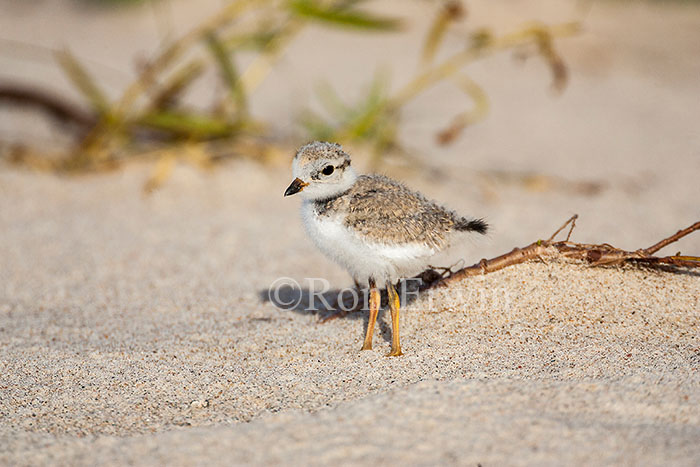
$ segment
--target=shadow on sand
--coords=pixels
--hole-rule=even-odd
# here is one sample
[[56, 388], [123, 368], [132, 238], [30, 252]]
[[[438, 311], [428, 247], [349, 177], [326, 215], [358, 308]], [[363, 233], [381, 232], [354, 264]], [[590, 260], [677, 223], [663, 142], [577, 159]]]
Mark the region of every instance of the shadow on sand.
[[[260, 290], [259, 297], [263, 303], [271, 303], [281, 311], [290, 311], [304, 315], [318, 315], [320, 324], [332, 319], [360, 319], [365, 321], [362, 335], [366, 332], [369, 304], [369, 296], [368, 289], [359, 289], [355, 288], [320, 290], [309, 288], [300, 287], [295, 284], [284, 284]], [[416, 301], [422, 290], [424, 283], [420, 278], [412, 278], [398, 282], [397, 288], [402, 308]], [[380, 292], [381, 298], [381, 306], [377, 321], [377, 325], [384, 340], [391, 343], [391, 327], [382, 319], [388, 308], [387, 291], [383, 288]]]

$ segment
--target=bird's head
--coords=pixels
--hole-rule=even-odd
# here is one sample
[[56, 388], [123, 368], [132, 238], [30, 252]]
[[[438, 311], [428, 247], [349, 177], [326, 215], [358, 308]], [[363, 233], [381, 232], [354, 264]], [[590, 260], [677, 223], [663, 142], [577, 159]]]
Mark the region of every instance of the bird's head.
[[292, 170], [294, 179], [285, 192], [284, 197], [301, 192], [304, 198], [312, 200], [323, 200], [339, 195], [348, 190], [356, 181], [357, 175], [350, 165], [351, 161], [350, 156], [344, 152], [341, 146], [335, 143], [321, 142], [317, 141], [304, 145], [296, 152], [292, 164]]

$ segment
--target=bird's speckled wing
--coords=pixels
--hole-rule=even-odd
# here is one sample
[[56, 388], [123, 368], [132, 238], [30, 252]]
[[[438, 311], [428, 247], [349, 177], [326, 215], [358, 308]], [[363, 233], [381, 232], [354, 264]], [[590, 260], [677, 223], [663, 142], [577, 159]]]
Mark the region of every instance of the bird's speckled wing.
[[427, 199], [419, 193], [411, 190], [400, 183], [380, 175], [364, 175], [359, 177], [349, 192], [342, 196], [347, 212], [344, 223], [358, 235], [374, 242], [388, 244], [420, 243], [440, 251], [447, 245], [450, 233], [455, 229], [455, 224], [462, 219], [454, 213]]

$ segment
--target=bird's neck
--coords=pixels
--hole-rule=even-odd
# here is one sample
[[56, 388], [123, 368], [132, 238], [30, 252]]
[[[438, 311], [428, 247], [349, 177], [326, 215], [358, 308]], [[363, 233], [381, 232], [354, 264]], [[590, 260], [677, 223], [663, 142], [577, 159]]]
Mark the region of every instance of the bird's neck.
[[311, 189], [307, 189], [302, 192], [306, 199], [315, 202], [324, 202], [342, 196], [350, 190], [357, 180], [358, 176], [352, 167], [349, 167], [344, 170], [343, 176], [337, 183], [315, 186]]

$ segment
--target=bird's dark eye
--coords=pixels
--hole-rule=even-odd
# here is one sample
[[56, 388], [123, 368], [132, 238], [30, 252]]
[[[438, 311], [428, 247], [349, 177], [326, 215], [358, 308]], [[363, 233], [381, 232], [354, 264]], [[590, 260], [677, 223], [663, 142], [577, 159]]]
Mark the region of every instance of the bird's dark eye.
[[326, 165], [322, 170], [322, 173], [327, 176], [332, 174], [334, 171], [334, 166], [330, 165]]

